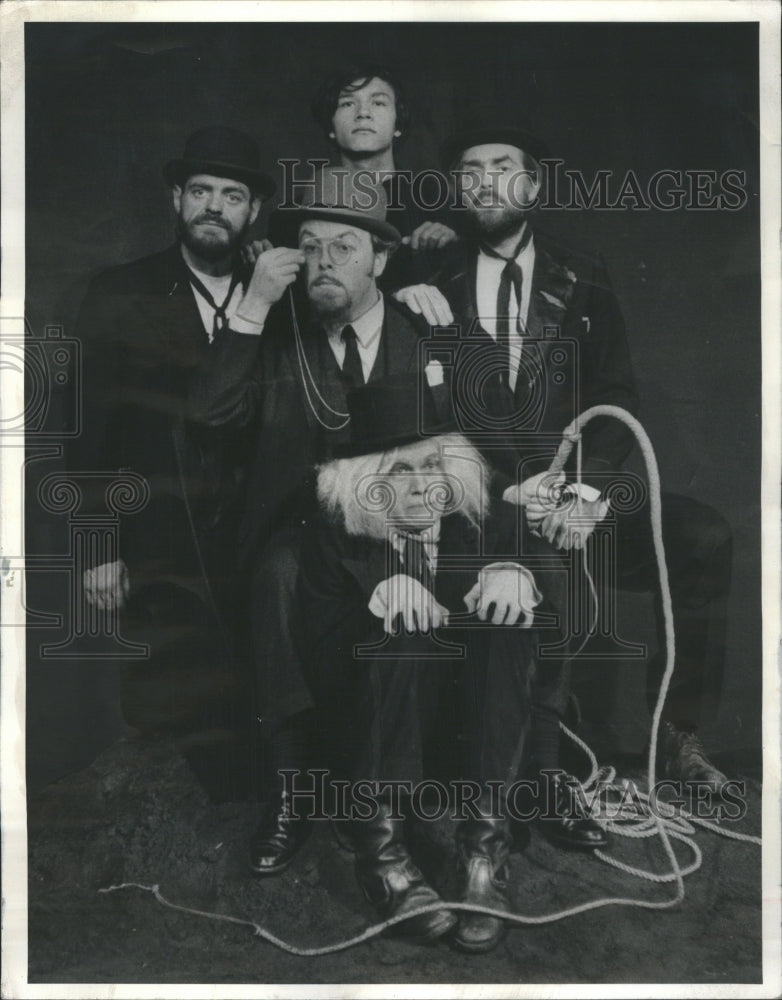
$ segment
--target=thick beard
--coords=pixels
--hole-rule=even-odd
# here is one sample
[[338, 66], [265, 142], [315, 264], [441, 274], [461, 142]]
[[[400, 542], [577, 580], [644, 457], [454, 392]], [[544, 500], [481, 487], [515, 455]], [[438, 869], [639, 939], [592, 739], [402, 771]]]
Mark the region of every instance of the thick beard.
[[177, 218], [177, 231], [180, 240], [193, 255], [208, 262], [216, 262], [234, 255], [241, 243], [249, 227], [245, 226], [238, 232], [231, 229], [224, 229], [228, 240], [224, 241], [200, 238], [182, 219]]
[[523, 211], [511, 206], [505, 206], [500, 214], [494, 211], [468, 210], [467, 221], [471, 233], [481, 239], [499, 242], [521, 231], [529, 213]]

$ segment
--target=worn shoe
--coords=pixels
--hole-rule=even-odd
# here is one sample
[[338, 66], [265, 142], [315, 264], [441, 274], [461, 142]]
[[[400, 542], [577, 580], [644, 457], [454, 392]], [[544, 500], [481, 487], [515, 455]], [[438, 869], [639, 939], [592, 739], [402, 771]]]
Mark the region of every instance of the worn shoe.
[[404, 840], [404, 821], [391, 816], [388, 804], [380, 800], [377, 815], [370, 819], [356, 821], [353, 825], [356, 877], [366, 897], [377, 909], [384, 919], [401, 916], [422, 907], [441, 903], [444, 909], [416, 915], [394, 926], [393, 930], [421, 944], [431, 943], [449, 932], [456, 925], [457, 917], [446, 908], [440, 896], [427, 882], [411, 858]]
[[666, 777], [685, 783], [690, 782], [708, 785], [714, 794], [721, 795], [722, 788], [728, 781], [728, 777], [711, 763], [702, 744], [693, 731], [680, 730], [670, 722], [664, 722], [660, 730], [660, 738], [662, 761], [662, 767]]
[[[566, 850], [589, 851], [606, 847], [609, 842], [608, 834], [593, 818], [586, 813], [578, 794], [573, 786], [578, 781], [573, 776], [563, 773], [553, 775], [549, 788], [553, 790], [554, 799], [553, 803], [549, 803], [539, 821], [544, 835], [553, 845]], [[555, 816], [545, 815], [555, 812]]]
[[269, 807], [251, 841], [250, 852], [250, 867], [253, 873], [259, 876], [267, 876], [277, 874], [288, 866], [309, 834], [310, 826], [308, 819], [297, 816], [291, 808], [290, 797], [283, 792], [278, 801]]
[[[457, 832], [459, 854], [458, 869], [460, 880], [459, 901], [503, 912], [510, 912], [510, 905], [506, 893], [508, 881], [507, 859], [510, 851], [511, 839], [507, 819], [488, 816], [468, 819]], [[495, 948], [505, 934], [507, 924], [500, 916], [466, 911], [460, 911], [458, 926], [453, 938], [454, 946], [467, 953], [485, 953]]]
[[[507, 868], [496, 872], [489, 857], [474, 855], [462, 862], [463, 882], [460, 901], [505, 912], [511, 911], [505, 891], [507, 887]], [[458, 949], [467, 953], [483, 953], [494, 949], [505, 934], [507, 924], [500, 918], [492, 915], [474, 912], [461, 911], [458, 926], [453, 938], [453, 943]]]
[[[358, 878], [367, 898], [375, 906], [384, 919], [402, 916], [419, 908], [444, 902], [440, 896], [425, 880], [422, 874], [409, 857], [390, 865], [383, 865], [382, 870], [374, 872], [371, 879]], [[413, 916], [399, 923], [393, 929], [407, 938], [421, 944], [431, 943], [448, 933], [456, 925], [457, 917], [446, 908]]]

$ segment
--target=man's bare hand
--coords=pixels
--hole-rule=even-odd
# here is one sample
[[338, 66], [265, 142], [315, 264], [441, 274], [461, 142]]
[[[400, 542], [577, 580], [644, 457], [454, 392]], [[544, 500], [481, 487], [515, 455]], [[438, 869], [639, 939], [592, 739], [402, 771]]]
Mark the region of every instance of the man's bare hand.
[[430, 326], [447, 326], [453, 323], [453, 315], [449, 303], [440, 291], [434, 286], [419, 284], [401, 289], [393, 293], [393, 297], [407, 306], [413, 312], [422, 316]]
[[535, 607], [539, 599], [529, 575], [519, 566], [488, 567], [480, 572], [476, 583], [464, 598], [465, 605], [470, 613], [477, 613], [482, 622], [487, 620], [490, 607], [494, 605], [491, 621], [494, 625], [515, 625], [521, 617], [523, 627], [530, 627], [533, 621]]
[[580, 505], [574, 497], [555, 511], [547, 515], [540, 523], [537, 529], [539, 534], [557, 548], [562, 550], [583, 549], [597, 524], [605, 517], [608, 507], [605, 501], [599, 499], [594, 501], [582, 501]]
[[394, 635], [400, 634], [403, 626], [408, 633], [427, 632], [448, 624], [448, 610], [437, 602], [433, 594], [418, 581], [405, 574], [397, 574], [379, 583], [370, 602], [370, 610], [379, 617], [383, 618], [385, 632]]
[[423, 223], [416, 228], [409, 237], [403, 237], [402, 244], [409, 245], [413, 251], [421, 250], [423, 251], [440, 249], [457, 240], [458, 236], [454, 230], [442, 223], [429, 221]]
[[103, 564], [95, 568], [86, 570], [83, 575], [83, 584], [86, 598], [91, 605], [101, 609], [120, 610], [125, 606], [129, 592], [129, 577], [127, 569], [122, 559], [114, 562]]
[[267, 238], [262, 240], [255, 240], [250, 243], [243, 246], [241, 250], [241, 256], [243, 261], [247, 267], [254, 267], [256, 261], [260, 254], [269, 250], [273, 249], [273, 244]]
[[297, 249], [281, 247], [266, 250], [259, 254], [255, 261], [253, 273], [245, 295], [237, 310], [237, 315], [247, 320], [263, 323], [270, 306], [280, 300], [288, 287], [294, 282], [305, 259], [303, 252]]

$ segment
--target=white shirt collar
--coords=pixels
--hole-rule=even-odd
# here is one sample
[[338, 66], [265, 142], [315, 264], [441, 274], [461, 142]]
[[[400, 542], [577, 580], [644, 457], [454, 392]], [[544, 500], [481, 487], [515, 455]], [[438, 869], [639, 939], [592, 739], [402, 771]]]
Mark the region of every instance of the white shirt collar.
[[357, 341], [360, 346], [366, 348], [380, 332], [384, 318], [384, 299], [382, 294], [378, 294], [377, 302], [358, 318], [350, 323], [356, 334]]

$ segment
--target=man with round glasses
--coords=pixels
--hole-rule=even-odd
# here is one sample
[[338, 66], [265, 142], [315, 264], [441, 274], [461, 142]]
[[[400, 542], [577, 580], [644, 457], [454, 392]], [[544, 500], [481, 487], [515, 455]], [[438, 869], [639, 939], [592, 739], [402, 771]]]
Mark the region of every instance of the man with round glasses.
[[[307, 823], [293, 814], [279, 771], [306, 768], [311, 699], [305, 669], [296, 651], [294, 598], [302, 531], [315, 508], [315, 464], [348, 434], [347, 389], [403, 372], [417, 372], [421, 331], [413, 325], [412, 314], [380, 293], [376, 284], [400, 235], [385, 219], [386, 197], [382, 189], [356, 191], [343, 172], [326, 170], [311, 204], [277, 212], [286, 245], [267, 250], [256, 258], [252, 278], [215, 355], [215, 364], [195, 382], [191, 398], [193, 418], [212, 427], [245, 427], [254, 423], [255, 453], [249, 476], [245, 513], [239, 536], [239, 560], [249, 577], [251, 650], [258, 681], [258, 715], [269, 750], [270, 771], [277, 776], [271, 802], [251, 845], [251, 869], [258, 875], [274, 875], [290, 862], [307, 833]], [[303, 284], [307, 310], [306, 317], [291, 289], [297, 279]]]

